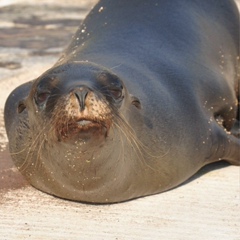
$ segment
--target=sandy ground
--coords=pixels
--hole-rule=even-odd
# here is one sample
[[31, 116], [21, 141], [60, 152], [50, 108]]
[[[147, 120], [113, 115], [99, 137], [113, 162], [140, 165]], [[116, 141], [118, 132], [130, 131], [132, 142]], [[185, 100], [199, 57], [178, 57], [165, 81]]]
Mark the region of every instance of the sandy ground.
[[239, 167], [230, 166], [224, 163], [213, 164], [203, 169], [185, 184], [169, 192], [139, 199], [119, 204], [107, 205], [90, 205], [62, 200], [43, 193], [28, 185], [13, 165], [7, 149], [7, 141], [3, 121], [3, 108], [7, 97], [14, 88], [22, 83], [33, 79], [49, 68], [57, 59], [60, 53], [69, 41], [81, 21], [97, 0], [72, 0], [70, 4], [65, 0], [46, 0], [42, 1], [32, 0], [0, 0], [0, 240], [21, 239], [137, 239], [177, 239], [236, 240], [240, 239], [240, 174]]

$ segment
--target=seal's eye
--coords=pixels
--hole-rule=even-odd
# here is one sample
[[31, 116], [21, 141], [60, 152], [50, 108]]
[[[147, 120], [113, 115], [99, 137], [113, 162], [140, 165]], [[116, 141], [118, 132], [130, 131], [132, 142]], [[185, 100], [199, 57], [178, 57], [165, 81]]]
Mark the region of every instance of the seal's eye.
[[120, 99], [122, 96], [122, 89], [111, 89], [109, 90], [112, 96], [116, 99]]
[[40, 92], [36, 94], [35, 99], [36, 103], [39, 105], [44, 104], [50, 95], [50, 93], [48, 92]]

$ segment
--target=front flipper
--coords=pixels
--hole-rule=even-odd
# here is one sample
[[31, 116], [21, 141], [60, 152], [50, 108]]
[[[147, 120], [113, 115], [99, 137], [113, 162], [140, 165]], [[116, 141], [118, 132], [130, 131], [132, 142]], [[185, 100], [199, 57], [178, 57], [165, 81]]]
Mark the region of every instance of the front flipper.
[[240, 138], [240, 121], [237, 120], [233, 126], [231, 130], [231, 134], [237, 137], [238, 138]]
[[235, 165], [240, 166], [240, 139], [238, 138], [216, 123], [214, 123], [214, 125], [212, 129], [212, 142], [211, 157], [207, 159], [209, 163], [210, 162], [213, 162], [223, 160], [225, 160], [231, 164]]
[[[237, 115], [236, 120], [231, 130], [231, 134], [232, 134], [238, 138], [240, 138], [240, 95], [238, 98], [237, 113]], [[240, 78], [239, 80], [239, 87], [240, 85]], [[240, 71], [240, 68], [239, 69]], [[240, 92], [240, 89], [239, 90]]]

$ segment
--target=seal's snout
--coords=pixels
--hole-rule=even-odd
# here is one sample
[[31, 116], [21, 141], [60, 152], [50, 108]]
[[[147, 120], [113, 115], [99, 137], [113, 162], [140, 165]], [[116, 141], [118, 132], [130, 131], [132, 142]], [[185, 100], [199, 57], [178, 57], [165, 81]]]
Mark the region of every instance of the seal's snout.
[[110, 105], [102, 95], [97, 93], [96, 90], [92, 89], [85, 85], [80, 85], [73, 88], [65, 95], [57, 101], [52, 114], [52, 120], [56, 127], [56, 133], [58, 140], [79, 139], [99, 139], [100, 136], [104, 137], [108, 136], [108, 132], [110, 128], [112, 120], [112, 111]]
[[79, 103], [80, 107], [80, 111], [83, 111], [84, 110], [86, 105], [85, 102], [88, 94], [90, 90], [88, 87], [82, 86], [78, 88], [74, 91], [74, 93]]

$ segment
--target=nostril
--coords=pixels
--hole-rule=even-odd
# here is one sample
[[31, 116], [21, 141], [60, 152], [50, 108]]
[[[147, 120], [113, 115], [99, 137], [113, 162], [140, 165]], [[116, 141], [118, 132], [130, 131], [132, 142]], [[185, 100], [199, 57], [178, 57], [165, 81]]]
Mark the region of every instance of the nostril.
[[80, 110], [83, 111], [85, 108], [85, 103], [87, 96], [89, 92], [89, 89], [84, 87], [81, 87], [77, 89], [77, 91], [76, 89], [74, 93], [76, 97], [78, 100], [80, 106]]

